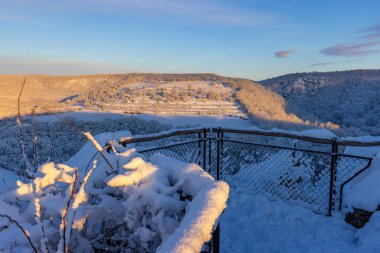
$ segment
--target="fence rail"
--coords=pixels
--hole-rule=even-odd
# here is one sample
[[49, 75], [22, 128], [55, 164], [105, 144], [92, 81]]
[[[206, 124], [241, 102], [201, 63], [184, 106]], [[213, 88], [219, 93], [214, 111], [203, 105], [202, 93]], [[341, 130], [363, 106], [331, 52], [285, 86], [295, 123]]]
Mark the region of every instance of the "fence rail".
[[[123, 138], [118, 142], [124, 146], [133, 146], [148, 158], [156, 152], [161, 154], [188, 162], [197, 163], [217, 179], [225, 180], [233, 187], [240, 187], [247, 188], [255, 192], [266, 194], [302, 205], [318, 213], [330, 215], [335, 211], [341, 210], [343, 203], [344, 187], [371, 166], [372, 157], [357, 156], [340, 153], [339, 149], [343, 146], [359, 146], [363, 147], [380, 146], [380, 142], [368, 142], [348, 141], [344, 139], [330, 138], [319, 138], [294, 134], [289, 132], [214, 128], [196, 128], [179, 130], [144, 136]], [[212, 243], [213, 252], [218, 252], [219, 248], [219, 224], [214, 233]], [[304, 147], [297, 147], [297, 141], [309, 143]], [[270, 142], [274, 139], [289, 140], [274, 144]], [[270, 141], [263, 141], [262, 138], [270, 138]]]

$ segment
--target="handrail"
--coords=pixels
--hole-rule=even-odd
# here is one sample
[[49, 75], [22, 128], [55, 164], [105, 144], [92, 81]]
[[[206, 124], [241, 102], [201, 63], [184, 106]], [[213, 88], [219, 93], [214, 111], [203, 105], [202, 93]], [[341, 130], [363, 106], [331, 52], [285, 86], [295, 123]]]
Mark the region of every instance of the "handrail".
[[124, 146], [127, 144], [134, 143], [156, 140], [177, 136], [179, 136], [197, 133], [209, 132], [210, 130], [211, 129], [201, 128], [195, 128], [191, 129], [187, 129], [170, 131], [169, 131], [152, 134], [146, 135], [141, 135], [128, 137], [124, 137], [119, 140], [119, 143]]
[[194, 128], [190, 129], [186, 129], [169, 131], [146, 135], [141, 135], [121, 138], [119, 142], [122, 146], [131, 143], [135, 143], [156, 140], [171, 137], [192, 134], [197, 133], [212, 132], [216, 132], [220, 131], [226, 133], [230, 133], [249, 134], [275, 137], [290, 138], [309, 142], [325, 144], [331, 144], [336, 143], [337, 145], [348, 146], [365, 147], [369, 147], [380, 146], [380, 141], [367, 142], [357, 141], [344, 140], [343, 138], [323, 138], [300, 135], [284, 131], [257, 130], [243, 129], [219, 128]]
[[334, 143], [334, 139], [321, 138], [311, 137], [300, 135], [293, 134], [285, 132], [270, 131], [262, 130], [251, 130], [235, 129], [223, 128], [219, 128], [217, 129], [213, 129], [213, 131], [221, 131], [227, 133], [232, 133], [249, 134], [260, 135], [265, 136], [280, 137], [297, 139], [305, 141], [312, 142], [327, 144], [331, 144]]
[[303, 135], [299, 135], [284, 131], [259, 130], [240, 129], [218, 128], [212, 128], [212, 132], [221, 131], [227, 133], [253, 134], [256, 135], [269, 136], [276, 137], [291, 138], [310, 142], [326, 144], [333, 144], [334, 142], [338, 145], [347, 146], [371, 147], [376, 146], [380, 146], [380, 141], [374, 141], [370, 142], [352, 141], [346, 140], [339, 138], [324, 138], [312, 137]]
[[338, 139], [336, 143], [339, 145], [346, 146], [350, 146], [365, 147], [369, 147], [380, 146], [380, 141], [370, 142], [351, 141], [340, 140]]

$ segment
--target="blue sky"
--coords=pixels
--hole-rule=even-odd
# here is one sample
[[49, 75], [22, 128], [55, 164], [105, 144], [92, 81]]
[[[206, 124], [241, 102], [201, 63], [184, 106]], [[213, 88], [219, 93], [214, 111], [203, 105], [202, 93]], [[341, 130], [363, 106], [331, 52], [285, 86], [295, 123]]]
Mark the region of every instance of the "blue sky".
[[0, 74], [83, 74], [106, 73], [147, 72], [193, 73], [208, 72], [229, 76], [245, 77], [257, 80], [292, 72], [317, 71], [330, 71], [363, 68], [380, 68], [380, 1], [375, 0], [234, 0], [89, 0], [0, 0]]

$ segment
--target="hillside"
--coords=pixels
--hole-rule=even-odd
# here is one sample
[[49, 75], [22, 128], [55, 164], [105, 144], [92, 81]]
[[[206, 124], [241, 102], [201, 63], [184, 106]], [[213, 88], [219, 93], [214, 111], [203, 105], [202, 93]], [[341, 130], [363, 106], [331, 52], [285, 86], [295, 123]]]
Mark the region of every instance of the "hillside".
[[109, 75], [73, 76], [0, 76], [0, 89], [4, 90], [1, 105], [0, 118], [14, 116], [17, 111], [17, 99], [24, 77], [26, 82], [21, 102], [24, 115], [30, 113], [32, 107], [38, 106], [37, 112], [45, 113], [47, 109], [54, 112], [89, 110], [119, 112], [131, 114], [201, 115], [210, 115], [245, 118], [250, 117], [257, 124], [272, 122], [282, 122], [303, 123], [294, 115], [288, 114], [285, 110], [285, 103], [282, 97], [258, 84], [250, 80], [218, 76], [213, 74], [133, 74]]
[[75, 106], [89, 110], [94, 110], [120, 112], [130, 114], [155, 114], [178, 115], [209, 115], [230, 116], [246, 118], [242, 107], [234, 100], [234, 92], [231, 88], [216, 81], [137, 81], [131, 82], [127, 82], [109, 83], [106, 85], [95, 88], [74, 98], [66, 100], [66, 106]]
[[351, 71], [300, 73], [286, 75], [266, 80], [260, 82], [269, 89], [281, 95], [286, 100], [286, 111], [293, 113], [305, 120], [324, 122], [330, 121], [338, 125], [349, 134], [365, 134], [380, 135], [380, 122], [379, 118], [380, 112], [380, 70], [355, 70]]
[[67, 76], [0, 76], [0, 89], [5, 92], [0, 93], [0, 119], [16, 115], [17, 109], [17, 99], [23, 79], [27, 79], [21, 102], [23, 114], [29, 114], [33, 106], [38, 106], [37, 113], [74, 111], [83, 110], [113, 112], [130, 114], [193, 115], [211, 115], [225, 117], [249, 118], [258, 126], [264, 128], [279, 128], [296, 130], [317, 127], [326, 127], [332, 129], [339, 135], [380, 135], [380, 122], [377, 117], [380, 113], [380, 70], [358, 70], [354, 71], [319, 73], [303, 73], [291, 74], [262, 81], [259, 83], [246, 79], [225, 77], [212, 74], [161, 74], [137, 73], [113, 75]]
[[20, 92], [22, 83], [25, 77], [26, 81], [21, 102], [22, 112], [25, 114], [31, 112], [31, 108], [37, 105], [51, 109], [62, 109], [62, 105], [60, 101], [70, 96], [74, 96], [83, 92], [106, 81], [108, 77], [100, 75], [94, 76], [49, 76], [35, 75], [33, 76], [0, 76], [0, 119], [10, 116], [14, 116], [17, 112], [17, 98]]

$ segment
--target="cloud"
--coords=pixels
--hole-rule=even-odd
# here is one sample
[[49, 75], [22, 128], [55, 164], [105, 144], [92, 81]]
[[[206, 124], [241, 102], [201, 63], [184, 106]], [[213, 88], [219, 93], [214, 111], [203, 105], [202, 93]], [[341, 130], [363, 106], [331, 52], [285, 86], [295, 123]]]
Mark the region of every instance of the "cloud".
[[359, 33], [363, 35], [357, 37], [358, 39], [373, 40], [380, 40], [380, 24], [376, 24], [378, 25], [371, 26], [366, 28], [359, 32]]
[[379, 50], [374, 49], [374, 46], [376, 46], [380, 45], [380, 41], [376, 41], [374, 42], [357, 43], [345, 44], [337, 44], [326, 48], [320, 51], [323, 54], [331, 56], [341, 56], [345, 57], [360, 56], [365, 56], [378, 52]]
[[330, 56], [345, 57], [349, 57], [366, 56], [380, 52], [379, 51], [378, 46], [380, 46], [380, 24], [368, 27], [358, 32], [360, 35], [354, 38], [352, 42], [336, 44], [325, 48], [320, 51], [320, 53]]
[[275, 57], [280, 58], [286, 58], [290, 56], [290, 54], [294, 52], [293, 50], [287, 50], [283, 51], [279, 51], [275, 52]]

